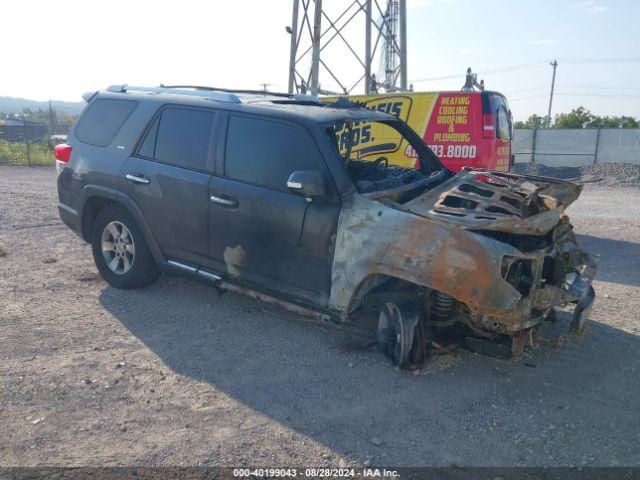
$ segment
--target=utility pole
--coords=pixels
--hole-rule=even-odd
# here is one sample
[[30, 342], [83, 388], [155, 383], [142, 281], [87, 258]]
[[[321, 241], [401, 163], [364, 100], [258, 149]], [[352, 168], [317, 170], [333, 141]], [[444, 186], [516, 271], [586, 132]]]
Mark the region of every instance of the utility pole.
[[54, 114], [53, 112], [51, 100], [49, 100], [49, 134], [50, 136], [54, 134]]
[[25, 143], [27, 160], [27, 164], [30, 168], [31, 164], [30, 150], [29, 137], [29, 133], [28, 133], [26, 117], [24, 111], [23, 111], [22, 115], [24, 134]]
[[557, 59], [550, 63], [550, 64], [553, 68], [552, 82], [551, 87], [549, 104], [547, 121], [546, 124], [546, 128], [550, 128], [551, 117], [552, 109], [552, 105], [555, 85], [556, 71], [558, 64]]
[[264, 92], [268, 92], [267, 87], [271, 86], [271, 84], [269, 83], [260, 83], [260, 84], [262, 87], [262, 91]]

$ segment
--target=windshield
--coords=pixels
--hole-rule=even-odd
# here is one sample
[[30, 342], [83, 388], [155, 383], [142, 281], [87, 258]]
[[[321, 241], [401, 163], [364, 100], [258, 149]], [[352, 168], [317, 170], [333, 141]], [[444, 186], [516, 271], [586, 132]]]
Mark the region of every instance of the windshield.
[[346, 170], [360, 193], [366, 193], [400, 187], [428, 178], [435, 172], [441, 171], [442, 167], [436, 157], [412, 130], [401, 122], [360, 121], [336, 122], [327, 130], [341, 157]]

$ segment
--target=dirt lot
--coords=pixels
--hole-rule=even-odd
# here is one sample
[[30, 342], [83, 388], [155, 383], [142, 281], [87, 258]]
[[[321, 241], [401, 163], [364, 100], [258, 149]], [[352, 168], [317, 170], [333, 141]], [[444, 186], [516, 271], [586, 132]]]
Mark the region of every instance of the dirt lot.
[[0, 427], [0, 465], [216, 465], [303, 466], [372, 464], [397, 466], [448, 465], [640, 465], [640, 225], [640, 190], [589, 186], [569, 212], [585, 246], [602, 256], [596, 283], [597, 298], [587, 333], [559, 349], [544, 346], [520, 362], [504, 361], [463, 352], [454, 357], [442, 356], [417, 373], [394, 370], [380, 353], [333, 329], [311, 325], [302, 319], [232, 293], [220, 296], [210, 287], [180, 278], [165, 277], [146, 290], [121, 292], [109, 287], [96, 273], [89, 247], [58, 221], [54, 169], [0, 166]]

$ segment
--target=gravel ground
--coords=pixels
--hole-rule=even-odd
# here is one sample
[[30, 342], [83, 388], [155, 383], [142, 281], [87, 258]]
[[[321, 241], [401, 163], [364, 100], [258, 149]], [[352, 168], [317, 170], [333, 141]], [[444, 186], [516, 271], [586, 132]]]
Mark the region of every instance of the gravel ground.
[[0, 246], [6, 253], [0, 265], [0, 465], [223, 465], [292, 466], [351, 465], [428, 466], [470, 465], [475, 466], [640, 465], [640, 391], [638, 354], [640, 345], [640, 190], [588, 186], [570, 214], [585, 246], [601, 255], [601, 266], [595, 285], [598, 295], [586, 334], [572, 337], [563, 349], [544, 346], [520, 362], [504, 361], [465, 352], [436, 358], [426, 369], [414, 373], [395, 370], [380, 353], [365, 346], [363, 341], [232, 293], [220, 296], [210, 287], [180, 278], [163, 276], [158, 283], [144, 290], [118, 292], [98, 277], [89, 248], [58, 221], [53, 168], [0, 167]]
[[584, 183], [596, 184], [600, 186], [627, 187], [640, 187], [640, 165], [625, 163], [607, 163], [584, 166], [585, 167], [552, 167], [541, 164], [517, 163], [514, 168], [516, 173], [545, 176], [569, 180], [575, 180]]

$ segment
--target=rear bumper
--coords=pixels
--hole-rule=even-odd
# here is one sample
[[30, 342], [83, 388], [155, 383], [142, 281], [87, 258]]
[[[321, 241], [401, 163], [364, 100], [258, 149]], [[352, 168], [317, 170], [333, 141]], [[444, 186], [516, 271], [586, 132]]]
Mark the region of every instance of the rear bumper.
[[82, 229], [81, 218], [79, 212], [71, 207], [62, 203], [58, 203], [58, 209], [59, 215], [64, 224], [66, 225], [73, 231], [81, 238], [83, 238]]

